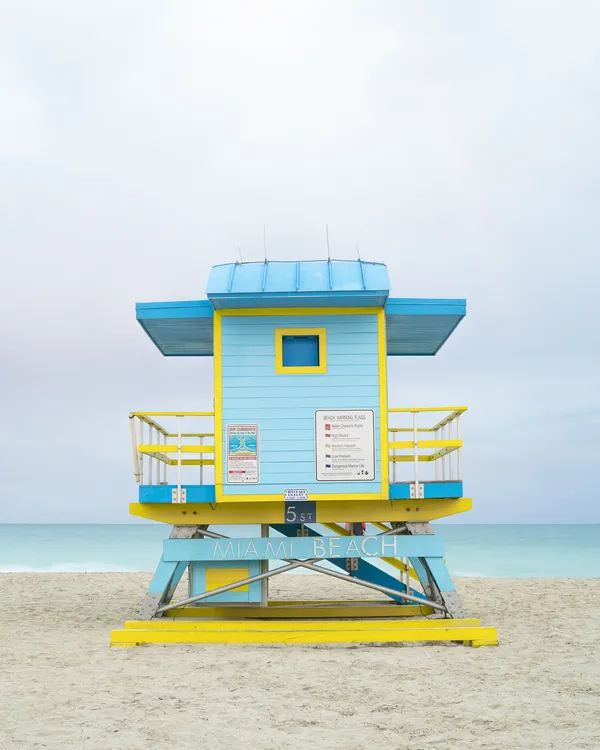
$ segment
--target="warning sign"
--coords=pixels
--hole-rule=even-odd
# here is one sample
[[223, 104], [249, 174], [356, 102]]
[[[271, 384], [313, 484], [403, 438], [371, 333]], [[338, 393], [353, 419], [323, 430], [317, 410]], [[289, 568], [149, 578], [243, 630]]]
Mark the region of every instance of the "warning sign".
[[227, 424], [226, 429], [227, 476], [227, 483], [234, 484], [259, 483], [259, 428], [257, 424]]
[[315, 411], [316, 481], [347, 481], [362, 482], [375, 480], [375, 450], [374, 411], [369, 409], [350, 410], [340, 409], [336, 410], [319, 410]]

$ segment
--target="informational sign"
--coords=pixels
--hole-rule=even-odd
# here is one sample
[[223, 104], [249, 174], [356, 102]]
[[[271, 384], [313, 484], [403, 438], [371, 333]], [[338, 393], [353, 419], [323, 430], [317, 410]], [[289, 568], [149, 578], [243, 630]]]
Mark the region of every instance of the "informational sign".
[[259, 482], [259, 428], [257, 424], [227, 424], [226, 429], [227, 476], [227, 484], [255, 484]]
[[284, 489], [284, 501], [308, 501], [308, 490], [301, 488], [293, 488], [291, 489]]
[[286, 524], [309, 523], [316, 523], [316, 501], [285, 501], [285, 514], [284, 521]]
[[315, 445], [316, 477], [317, 481], [356, 482], [375, 481], [375, 449], [374, 412], [370, 409], [335, 409], [333, 410], [316, 410], [315, 415]]

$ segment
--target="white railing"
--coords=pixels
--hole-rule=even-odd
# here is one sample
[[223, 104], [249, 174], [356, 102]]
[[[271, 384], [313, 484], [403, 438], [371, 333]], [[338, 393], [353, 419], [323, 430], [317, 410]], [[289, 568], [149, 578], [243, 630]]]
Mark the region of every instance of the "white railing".
[[[205, 484], [204, 466], [214, 466], [214, 432], [183, 432], [183, 421], [185, 417], [202, 418], [214, 418], [214, 412], [133, 412], [129, 414], [130, 422], [135, 480], [139, 484], [151, 484], [168, 485], [168, 469], [173, 466], [177, 468], [177, 481], [176, 502], [183, 502], [181, 489], [184, 468], [195, 466], [199, 466], [199, 476], [193, 483]], [[176, 430], [169, 430], [155, 421], [152, 417], [161, 417], [176, 418]], [[213, 438], [212, 443], [204, 443], [206, 438]], [[189, 454], [197, 456], [193, 458], [183, 458]], [[210, 458], [205, 458], [205, 454], [212, 454]], [[197, 441], [190, 445], [189, 439]]]
[[[427, 481], [462, 481], [461, 455], [462, 443], [460, 432], [460, 417], [468, 408], [461, 406], [457, 407], [389, 408], [389, 422], [392, 422], [393, 415], [403, 415], [410, 418], [410, 426], [388, 426], [389, 438], [390, 483], [411, 482], [411, 495], [418, 497], [422, 496], [422, 487], [425, 465], [434, 463], [434, 477], [429, 477]], [[430, 427], [418, 425], [419, 415], [424, 413], [447, 413], [443, 418]], [[413, 468], [401, 479], [399, 467], [408, 464]], [[404, 434], [410, 435], [410, 440], [397, 440]], [[431, 437], [420, 437], [426, 432]]]

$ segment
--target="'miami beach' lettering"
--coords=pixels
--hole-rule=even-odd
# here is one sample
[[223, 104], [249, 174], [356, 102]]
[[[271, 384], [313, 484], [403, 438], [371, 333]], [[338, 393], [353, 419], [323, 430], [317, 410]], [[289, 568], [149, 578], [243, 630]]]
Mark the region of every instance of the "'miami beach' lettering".
[[271, 539], [259, 539], [215, 540], [212, 552], [212, 560], [277, 559], [291, 559], [364, 557], [397, 557], [397, 536], [338, 537], [338, 536], [326, 537], [302, 538], [277, 540]]

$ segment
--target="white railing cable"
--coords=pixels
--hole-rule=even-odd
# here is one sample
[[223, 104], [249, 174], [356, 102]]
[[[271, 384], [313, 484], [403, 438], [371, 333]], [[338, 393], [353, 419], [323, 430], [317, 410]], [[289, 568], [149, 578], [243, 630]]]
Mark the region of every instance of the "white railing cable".
[[140, 467], [139, 457], [137, 443], [137, 439], [135, 421], [135, 417], [130, 414], [130, 428], [132, 441], [132, 445], [134, 468], [135, 481], [139, 484], [141, 482]]
[[[456, 451], [457, 455], [457, 478], [460, 482], [462, 479], [461, 456], [461, 447], [459, 446]], [[456, 437], [460, 442], [460, 415], [458, 415], [456, 419]]]
[[[442, 465], [442, 480], [445, 481], [446, 479], [446, 467], [445, 458], [442, 454], [441, 460], [440, 458]], [[441, 429], [442, 439], [444, 441], [446, 437], [446, 428], [444, 425]]]
[[177, 502], [180, 503], [182, 502], [181, 488], [181, 484], [182, 454], [182, 417], [178, 416], [178, 472], [177, 495]]
[[414, 456], [414, 487], [415, 499], [419, 497], [419, 487], [418, 446], [417, 417], [417, 413], [413, 411], [413, 434], [414, 450], [413, 448]]
[[[200, 485], [204, 484], [203, 483], [203, 457], [204, 453], [200, 452]], [[203, 445], [203, 438], [202, 435], [199, 439], [201, 448]]]
[[[144, 484], [144, 454], [140, 452], [140, 472], [141, 484]], [[140, 428], [140, 444], [144, 444], [144, 423], [142, 419], [139, 420]]]
[[[149, 460], [149, 480], [148, 482], [150, 486], [153, 482], [153, 458], [150, 453]], [[149, 444], [153, 444], [154, 431], [152, 425], [149, 425]]]

